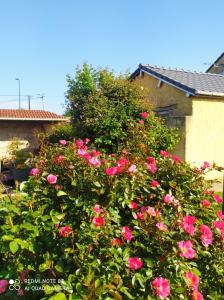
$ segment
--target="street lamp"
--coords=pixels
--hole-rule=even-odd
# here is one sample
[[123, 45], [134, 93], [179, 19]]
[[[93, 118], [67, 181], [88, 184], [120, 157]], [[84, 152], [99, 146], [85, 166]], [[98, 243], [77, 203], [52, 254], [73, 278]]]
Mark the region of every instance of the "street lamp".
[[21, 105], [20, 96], [20, 79], [18, 78], [16, 78], [14, 79], [18, 81], [19, 95], [19, 109], [21, 109]]

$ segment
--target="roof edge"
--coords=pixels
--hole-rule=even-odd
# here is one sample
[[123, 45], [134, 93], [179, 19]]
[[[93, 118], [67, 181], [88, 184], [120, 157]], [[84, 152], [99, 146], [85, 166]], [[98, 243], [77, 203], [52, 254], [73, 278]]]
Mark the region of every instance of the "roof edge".
[[42, 121], [50, 122], [59, 121], [69, 121], [69, 118], [38, 118], [40, 119], [36, 118], [21, 118], [5, 117], [0, 117], [0, 121], [3, 120], [18, 121], [37, 121], [35, 122]]
[[205, 73], [209, 73], [209, 71], [213, 66], [214, 68], [214, 66], [218, 61], [218, 60], [222, 58], [223, 55], [224, 57], [224, 52], [221, 53], [221, 54], [212, 64], [205, 72]]

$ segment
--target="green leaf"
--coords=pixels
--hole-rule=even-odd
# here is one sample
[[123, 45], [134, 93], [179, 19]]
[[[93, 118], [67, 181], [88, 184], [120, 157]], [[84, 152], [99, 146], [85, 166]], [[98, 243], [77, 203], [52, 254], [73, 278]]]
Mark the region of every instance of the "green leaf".
[[179, 294], [186, 292], [184, 291], [186, 290], [182, 287], [177, 287], [179, 288], [175, 289], [175, 292]]
[[57, 265], [56, 264], [55, 268], [57, 272], [62, 273], [63, 273], [63, 268], [61, 266]]
[[72, 186], [77, 186], [77, 180], [75, 178], [71, 183]]
[[60, 292], [55, 295], [49, 298], [49, 300], [67, 300], [67, 299], [64, 293]]
[[95, 288], [98, 288], [101, 284], [100, 278], [99, 280], [98, 278], [95, 282]]
[[57, 197], [61, 197], [62, 196], [67, 195], [67, 193], [61, 190], [59, 192], [58, 190]]
[[20, 246], [16, 243], [18, 242], [12, 241], [11, 241], [9, 245], [10, 251], [14, 254], [18, 251], [19, 247]]
[[97, 181], [92, 183], [97, 187], [101, 187], [101, 184]]
[[14, 240], [14, 236], [12, 235], [4, 235], [1, 237], [1, 241], [10, 241]]

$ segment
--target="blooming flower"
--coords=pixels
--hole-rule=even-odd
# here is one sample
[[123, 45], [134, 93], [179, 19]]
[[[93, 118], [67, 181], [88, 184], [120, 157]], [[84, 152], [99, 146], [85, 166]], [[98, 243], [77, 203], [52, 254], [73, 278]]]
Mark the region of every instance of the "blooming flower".
[[192, 294], [192, 300], [203, 300], [203, 295], [199, 292], [196, 290], [194, 290]]
[[129, 205], [130, 208], [134, 210], [138, 208], [138, 206], [136, 202], [132, 201], [131, 201]]
[[195, 227], [193, 226], [196, 221], [196, 218], [194, 216], [190, 216], [188, 215], [182, 218], [182, 223], [181, 225], [185, 232], [192, 236], [193, 236], [195, 231]]
[[209, 162], [205, 161], [201, 167], [200, 168], [201, 170], [205, 170], [206, 168], [210, 168], [211, 166]]
[[92, 221], [92, 225], [93, 223], [96, 227], [100, 227], [104, 225], [105, 223], [105, 222], [104, 218], [100, 217], [94, 217]]
[[130, 257], [128, 260], [130, 270], [131, 269], [132, 269], [136, 270], [142, 267], [143, 263], [142, 262], [139, 258], [140, 257], [137, 257], [133, 258], [135, 257]]
[[50, 174], [47, 176], [47, 180], [49, 184], [55, 184], [57, 181], [57, 176], [52, 174]]
[[154, 174], [155, 172], [156, 174], [157, 169], [156, 164], [148, 163], [145, 164], [147, 169], [149, 172]]
[[79, 139], [75, 141], [76, 146], [78, 147], [82, 147], [84, 144], [83, 140]]
[[30, 175], [31, 176], [38, 176], [40, 174], [40, 170], [37, 168], [33, 168], [32, 170], [31, 168]]
[[128, 168], [128, 172], [131, 173], [135, 173], [137, 170], [137, 168], [135, 164], [133, 164]]
[[168, 194], [167, 194], [163, 197], [163, 201], [167, 204], [168, 204], [173, 201], [174, 197], [172, 195]]
[[208, 247], [211, 243], [212, 245], [212, 232], [210, 228], [206, 225], [203, 225], [203, 224], [199, 226], [199, 230], [201, 234], [200, 238], [202, 243], [205, 247]]
[[190, 259], [194, 258], [195, 254], [195, 252], [193, 248], [192, 248], [193, 246], [191, 241], [187, 240], [188, 241], [181, 241], [177, 243], [178, 245], [178, 247], [180, 251], [179, 255], [182, 257], [184, 257], [188, 259]]
[[163, 223], [157, 223], [156, 226], [159, 230], [164, 231], [168, 230], [167, 229], [167, 225]]
[[154, 217], [156, 216], [156, 212], [154, 207], [152, 207], [148, 206], [146, 210], [147, 214]]
[[65, 140], [59, 140], [59, 143], [63, 146], [65, 146], [67, 143], [67, 141]]
[[102, 155], [101, 154], [101, 152], [100, 152], [95, 149], [94, 149], [91, 151], [91, 155], [95, 157]]
[[161, 277], [158, 277], [152, 281], [152, 285], [155, 291], [156, 296], [163, 299], [164, 298], [168, 297], [170, 294], [170, 287], [169, 282], [168, 280]]
[[100, 205], [96, 204], [93, 209], [94, 213], [99, 214], [100, 214], [102, 210], [101, 211]]
[[161, 150], [160, 153], [161, 156], [166, 157], [170, 157], [171, 155], [167, 152], [165, 150]]
[[139, 114], [142, 118], [147, 119], [149, 117], [149, 113], [147, 112], [142, 112]]
[[92, 158], [88, 158], [87, 161], [89, 165], [91, 165], [95, 167], [99, 167], [101, 163], [100, 160], [95, 157], [90, 157]]
[[197, 290], [198, 289], [199, 281], [198, 275], [197, 277], [193, 272], [189, 271], [190, 272], [186, 272], [184, 275], [185, 279], [186, 278], [188, 286], [192, 288], [193, 290]]
[[213, 196], [214, 200], [218, 203], [222, 203], [222, 199], [218, 194], [214, 194]]
[[9, 284], [7, 280], [3, 279], [1, 280], [0, 281], [0, 294], [4, 293], [5, 292], [6, 292], [8, 285]]
[[88, 154], [86, 147], [85, 148], [83, 147], [84, 148], [79, 148], [77, 152], [77, 154], [78, 156], [86, 158], [87, 159], [92, 157]]
[[139, 120], [139, 122], [138, 120], [139, 124], [143, 125], [144, 124], [144, 120]]
[[122, 229], [122, 235], [125, 239], [130, 241], [133, 237], [132, 232], [129, 228], [128, 226], [123, 226]]
[[65, 226], [60, 228], [59, 231], [59, 235], [62, 237], [68, 237], [69, 234], [72, 230], [70, 226], [68, 225]]
[[129, 161], [123, 157], [120, 157], [117, 162], [117, 166], [120, 167], [124, 167], [128, 165]]
[[171, 157], [173, 161], [177, 164], [181, 163], [182, 161], [180, 157], [173, 155]]
[[113, 176], [121, 173], [122, 172], [122, 168], [118, 166], [114, 167], [111, 167], [106, 169], [105, 171], [106, 175], [111, 176]]
[[61, 163], [64, 159], [65, 158], [61, 155], [57, 155], [54, 160], [55, 163], [57, 164]]
[[205, 207], [210, 207], [211, 205], [211, 204], [207, 199], [203, 199], [205, 200], [202, 200], [202, 205]]
[[216, 214], [217, 216], [220, 220], [224, 219], [224, 215], [223, 215], [221, 210], [218, 210]]
[[151, 181], [151, 185], [152, 187], [156, 187], [160, 186], [160, 183], [158, 181], [154, 180]]
[[111, 241], [111, 245], [114, 247], [115, 246], [119, 247], [123, 244], [122, 243], [121, 239], [117, 238], [115, 238]]

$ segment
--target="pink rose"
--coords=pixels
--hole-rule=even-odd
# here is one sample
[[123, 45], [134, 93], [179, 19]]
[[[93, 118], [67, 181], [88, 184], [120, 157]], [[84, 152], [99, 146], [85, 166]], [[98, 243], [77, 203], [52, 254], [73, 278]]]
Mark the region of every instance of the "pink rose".
[[91, 152], [91, 154], [92, 156], [97, 157], [101, 155], [101, 152], [100, 152], [95, 149], [94, 148]]
[[47, 180], [49, 184], [55, 184], [57, 181], [57, 176], [52, 174], [50, 174], [47, 176]]
[[172, 195], [168, 194], [167, 194], [163, 197], [163, 201], [167, 204], [171, 203], [173, 201], [174, 197]]
[[132, 164], [128, 169], [128, 172], [130, 173], [134, 173], [138, 170], [137, 169], [136, 165]]
[[93, 209], [94, 213], [99, 214], [100, 214], [102, 210], [101, 211], [100, 205], [96, 204]]
[[202, 200], [202, 205], [205, 207], [210, 207], [211, 205], [211, 204], [207, 199], [203, 199], [205, 200]]
[[130, 257], [128, 260], [129, 268], [135, 270], [137, 270], [141, 268], [143, 264], [141, 260], [140, 261], [139, 257], [135, 257], [134, 259], [134, 257]]
[[0, 294], [4, 293], [4, 291], [5, 293], [9, 284], [7, 280], [3, 279], [1, 280], [0, 281]]
[[195, 254], [195, 252], [193, 248], [192, 248], [193, 246], [191, 241], [187, 240], [188, 241], [181, 241], [177, 243], [178, 245], [179, 251], [180, 249], [180, 254], [178, 254], [182, 257], [186, 257], [184, 258], [190, 259], [194, 258]]
[[142, 118], [147, 119], [149, 117], [149, 113], [147, 112], [142, 112], [139, 114]]
[[158, 181], [154, 180], [152, 180], [151, 183], [151, 187], [156, 187], [160, 186], [160, 183]]
[[68, 225], [65, 226], [60, 228], [59, 231], [59, 235], [62, 237], [68, 237], [69, 233], [73, 231], [72, 230], [70, 226]]
[[31, 168], [30, 175], [31, 176], [38, 176], [40, 174], [40, 170], [37, 168], [33, 168], [32, 170]]
[[166, 157], [170, 157], [171, 155], [167, 152], [165, 150], [161, 150], [160, 153], [161, 156]]
[[113, 176], [121, 173], [122, 172], [122, 168], [118, 166], [114, 167], [111, 167], [106, 169], [105, 171], [106, 175], [111, 176]]
[[96, 227], [100, 227], [104, 225], [105, 223], [105, 222], [104, 218], [100, 217], [94, 217], [92, 221], [92, 225], [93, 223]]
[[192, 288], [193, 290], [197, 290], [198, 289], [199, 281], [198, 275], [197, 277], [193, 272], [189, 271], [190, 272], [186, 272], [184, 275], [185, 279], [186, 278], [188, 286]]
[[59, 140], [60, 145], [64, 146], [67, 145], [67, 141], [65, 140]]
[[196, 222], [196, 218], [194, 216], [190, 216], [188, 215], [182, 218], [182, 223], [181, 225], [185, 232], [192, 236], [194, 235], [195, 230], [194, 223]]
[[79, 139], [75, 141], [75, 143], [77, 147], [81, 147], [85, 145], [84, 144], [83, 140]]
[[154, 288], [156, 296], [163, 299], [164, 298], [168, 297], [170, 294], [170, 287], [169, 282], [168, 280], [161, 277], [158, 277], [152, 281], [152, 287]]
[[157, 223], [156, 226], [159, 230], [164, 231], [168, 230], [167, 229], [167, 225], [163, 223]]
[[156, 165], [152, 163], [147, 163], [145, 164], [148, 171], [153, 174], [156, 173], [157, 169]]
[[192, 300], [203, 300], [203, 295], [199, 292], [196, 290], [194, 290], [192, 294]]
[[138, 208], [138, 206], [136, 202], [132, 201], [131, 201], [129, 205], [130, 208], [134, 210]]
[[222, 203], [222, 199], [218, 194], [214, 194], [213, 197], [215, 201], [219, 204], [220, 203]]
[[210, 228], [206, 225], [203, 225], [203, 224], [199, 226], [199, 230], [201, 234], [200, 238], [202, 243], [205, 247], [207, 247], [211, 244], [212, 244], [213, 239], [212, 234], [212, 232]]
[[129, 228], [128, 226], [124, 226], [123, 228], [122, 226], [122, 235], [125, 239], [130, 241], [133, 237], [132, 232]]
[[92, 157], [87, 159], [88, 164], [93, 166], [94, 167], [99, 167], [101, 163], [100, 160], [95, 157]]

